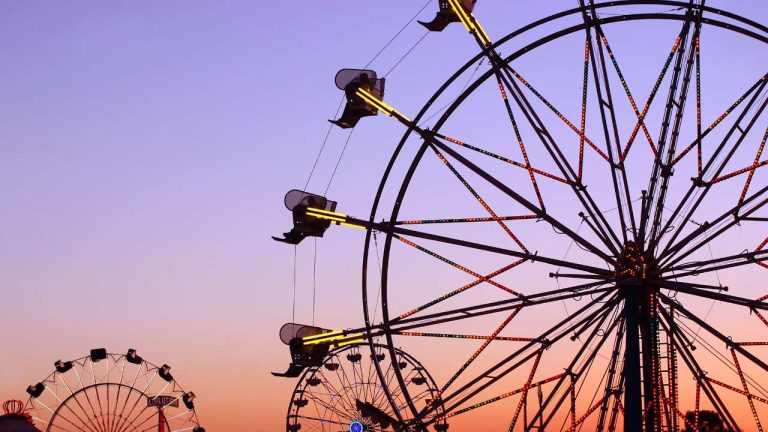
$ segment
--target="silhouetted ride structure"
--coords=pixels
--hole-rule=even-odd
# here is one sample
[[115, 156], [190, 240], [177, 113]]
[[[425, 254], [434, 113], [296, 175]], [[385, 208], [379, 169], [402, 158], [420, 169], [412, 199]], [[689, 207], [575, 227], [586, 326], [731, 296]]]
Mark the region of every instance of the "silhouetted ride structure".
[[103, 348], [91, 349], [89, 356], [69, 361], [58, 360], [54, 364], [55, 370], [45, 379], [27, 388], [28, 398], [23, 411], [47, 432], [205, 432], [204, 428], [200, 427], [194, 407], [195, 393], [184, 390], [174, 378], [168, 365], [156, 366], [146, 361], [132, 348], [122, 355], [109, 353]]
[[[761, 267], [768, 268], [768, 176], [763, 152], [768, 136], [768, 67], [737, 67], [722, 59], [706, 60], [708, 33], [761, 59], [767, 59], [768, 27], [701, 1], [654, 0], [586, 2], [534, 22], [494, 41], [475, 18], [475, 1], [441, 0], [434, 19], [420, 24], [437, 33], [458, 22], [470, 33], [480, 52], [449, 77], [411, 120], [384, 100], [384, 77], [369, 69], [342, 69], [335, 81], [346, 97], [343, 115], [332, 123], [343, 128], [355, 127], [361, 119], [382, 112], [406, 128], [385, 169], [369, 216], [357, 218], [336, 210], [337, 202], [297, 189], [286, 194], [286, 205], [293, 215], [293, 229], [280, 240], [296, 245], [306, 237], [326, 237], [334, 225], [360, 228], [366, 242], [362, 258], [363, 323], [341, 331], [287, 323], [280, 338], [290, 346], [292, 364], [282, 376], [301, 377], [289, 405], [287, 431], [389, 430], [400, 431], [447, 430], [450, 422], [470, 418], [489, 412], [503, 430], [679, 431], [699, 424], [703, 410], [714, 411], [728, 430], [760, 430], [768, 411], [766, 290], [749, 282], [762, 280]], [[656, 44], [664, 39], [660, 59], [631, 58], [633, 67], [624, 67], [627, 48]], [[534, 61], [548, 61], [558, 73], [528, 76], [524, 71]], [[572, 100], [562, 83], [571, 75], [580, 86]], [[630, 42], [617, 36], [639, 29], [649, 38]], [[429, 395], [414, 382], [414, 369], [424, 371]], [[360, 360], [369, 360], [376, 377], [359, 373]], [[645, 77], [646, 100], [637, 99], [637, 82]], [[637, 66], [657, 61], [653, 75]], [[390, 359], [407, 359], [411, 367], [399, 368]], [[376, 397], [360, 391], [372, 385]], [[384, 239], [380, 263], [378, 240]]]

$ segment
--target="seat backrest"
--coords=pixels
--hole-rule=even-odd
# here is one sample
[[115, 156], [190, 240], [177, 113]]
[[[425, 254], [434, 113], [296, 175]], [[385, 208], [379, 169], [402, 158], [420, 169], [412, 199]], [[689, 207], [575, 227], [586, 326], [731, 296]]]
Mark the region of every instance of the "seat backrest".
[[376, 72], [372, 70], [358, 69], [343, 69], [336, 73], [335, 80], [336, 87], [344, 91], [347, 85], [355, 80], [360, 78], [363, 74], [367, 74], [370, 81], [374, 82], [378, 80]]
[[319, 327], [300, 324], [292, 323], [286, 323], [281, 328], [279, 332], [280, 338], [284, 344], [289, 345], [291, 341], [296, 338], [301, 338], [323, 333], [330, 331]]
[[331, 201], [322, 196], [295, 189], [290, 191], [285, 195], [284, 202], [285, 205], [288, 210], [292, 211], [299, 206], [316, 208], [329, 211], [334, 211], [337, 203], [335, 201]]

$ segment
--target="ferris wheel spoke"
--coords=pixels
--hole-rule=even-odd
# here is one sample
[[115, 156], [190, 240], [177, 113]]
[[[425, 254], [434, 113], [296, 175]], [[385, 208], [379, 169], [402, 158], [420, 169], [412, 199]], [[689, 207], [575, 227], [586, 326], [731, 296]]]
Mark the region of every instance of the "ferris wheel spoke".
[[[336, 369], [335, 375], [338, 380], [339, 388], [332, 384], [329, 378], [325, 374], [324, 372], [320, 371], [321, 375], [323, 378], [322, 382], [327, 391], [334, 395], [341, 404], [342, 409], [346, 412], [345, 416], [352, 416], [356, 411], [355, 403], [351, 395], [344, 391], [344, 387], [351, 387], [350, 383], [344, 381]], [[325, 363], [333, 363], [333, 359], [330, 360]], [[337, 357], [338, 364], [341, 364]]]
[[[669, 249], [670, 251], [661, 263], [662, 266], [668, 269], [673, 268], [681, 261], [703, 247], [709, 244], [715, 239], [744, 220], [750, 220], [749, 215], [750, 215], [768, 203], [768, 198], [764, 198], [758, 202], [751, 208], [741, 215], [738, 214], [746, 204], [740, 204], [729, 211], [716, 218], [710, 223], [704, 223], [685, 238]], [[760, 197], [768, 192], [768, 187], [765, 187], [751, 197], [755, 199]], [[708, 234], [708, 231], [713, 228], [719, 228], [714, 233]], [[701, 261], [698, 263], [710, 263], [716, 261], [714, 257], [711, 261]], [[759, 252], [762, 247], [759, 246], [753, 253]], [[705, 236], [703, 240], [696, 242], [701, 236]], [[732, 220], [725, 222], [728, 218], [733, 218]]]
[[[591, 1], [591, 18], [588, 16], [584, 0], [581, 0], [582, 14], [585, 24], [585, 31], [586, 35], [585, 48], [581, 127], [583, 132], [585, 126], [587, 107], [587, 90], [589, 79], [589, 64], [591, 66], [596, 96], [598, 100], [599, 109], [610, 169], [623, 243], [627, 243], [627, 231], [631, 230], [633, 236], [636, 237], [636, 226], [633, 208], [629, 190], [629, 185], [624, 165], [620, 162], [621, 148], [618, 126], [610, 84], [605, 61], [605, 54], [600, 41], [601, 30], [594, 5]], [[595, 28], [595, 38], [598, 42], [597, 57], [593, 46], [590, 21], [598, 22]], [[580, 157], [579, 178], [581, 181], [581, 175], [583, 160], [583, 153], [580, 148]], [[626, 205], [628, 217], [623, 212]], [[598, 62], [600, 67], [598, 71]]]
[[454, 267], [472, 276], [504, 291], [519, 297], [523, 297], [523, 295], [497, 282], [490, 278], [473, 271], [455, 262], [405, 238], [394, 234], [394, 238], [429, 255]]
[[[768, 82], [768, 74], [766, 74], [743, 96], [736, 102], [740, 104], [748, 94], [754, 92], [739, 116], [725, 135], [705, 165], [700, 176], [694, 180], [685, 195], [675, 208], [661, 232], [658, 241], [670, 230], [672, 224], [686, 207], [690, 206], [681, 222], [674, 231], [671, 238], [667, 242], [666, 250], [661, 253], [660, 258], [670, 253], [671, 246], [675, 246], [675, 242], [690, 221], [696, 211], [712, 188], [714, 183], [704, 181], [703, 178], [714, 166], [721, 153], [726, 147], [732, 136], [738, 131], [740, 134], [736, 141], [730, 148], [728, 153], [718, 166], [711, 177], [716, 178], [720, 175], [734, 154], [765, 108], [767, 102], [763, 101], [755, 113], [747, 120], [748, 126], [741, 127], [753, 105], [759, 100]], [[695, 193], [699, 194], [693, 203], [689, 202]], [[711, 126], [702, 135], [702, 139], [711, 130]], [[744, 198], [739, 198], [739, 205], [745, 203]], [[700, 193], [696, 192], [699, 188], [704, 188]], [[695, 142], [688, 148], [693, 148]], [[677, 242], [678, 246], [683, 242]], [[728, 109], [727, 113], [732, 112]]]
[[525, 220], [538, 219], [538, 216], [534, 215], [516, 215], [514, 216], [484, 217], [458, 218], [430, 219], [416, 219], [396, 221], [392, 225], [409, 225], [434, 224], [470, 223], [487, 222], [494, 222], [498, 220], [506, 221], [519, 220]]
[[714, 184], [748, 173], [748, 177], [745, 183], [740, 200], [741, 201], [747, 190], [756, 170], [768, 164], [768, 161], [760, 161], [761, 156], [767, 139], [768, 139], [768, 128], [767, 128], [757, 152], [755, 159], [751, 164], [745, 167], [735, 170], [712, 179], [709, 183]]
[[[668, 268], [673, 267], [695, 251], [708, 244], [724, 232], [743, 221], [749, 221], [751, 215], [768, 203], [768, 197], [762, 198], [768, 191], [768, 186], [762, 188], [740, 203], [724, 212], [709, 222], [703, 223], [689, 234], [677, 242], [673, 243], [679, 233], [679, 229], [670, 240], [666, 248], [657, 259], [661, 267]], [[719, 226], [718, 231], [712, 234], [707, 234], [710, 230]], [[687, 222], [692, 214], [690, 211], [683, 223]], [[702, 235], [704, 239], [696, 243]], [[681, 253], [686, 247], [686, 251]]]
[[[663, 234], [661, 230], [662, 218], [666, 202], [669, 183], [672, 176], [671, 166], [678, 143], [680, 130], [684, 114], [684, 109], [687, 99], [695, 55], [695, 42], [701, 28], [701, 11], [695, 12], [689, 7], [688, 13], [694, 15], [695, 23], [693, 31], [690, 35], [691, 20], [686, 19], [683, 28], [683, 41], [676, 54], [675, 63], [668, 89], [667, 104], [664, 111], [658, 145], [659, 156], [654, 159], [652, 172], [648, 188], [647, 204], [641, 217], [640, 239], [645, 241], [647, 229], [650, 229], [648, 240], [648, 249], [652, 254], [658, 245], [659, 237]], [[651, 221], [651, 227], [646, 225]]]
[[697, 324], [724, 343], [730, 348], [736, 351], [740, 354], [765, 371], [768, 372], [768, 364], [760, 359], [744, 348], [744, 347], [734, 343], [732, 339], [726, 336], [706, 322], [687, 309], [679, 302], [674, 300], [663, 294], [660, 294], [662, 300], [670, 306], [674, 305], [675, 310], [684, 315], [690, 320]]
[[412, 330], [449, 322], [460, 321], [490, 314], [507, 312], [522, 307], [530, 307], [570, 299], [579, 299], [586, 296], [592, 296], [605, 293], [614, 287], [598, 287], [605, 284], [601, 282], [550, 291], [543, 293], [531, 295], [525, 298], [517, 298], [464, 307], [417, 317], [410, 317], [405, 319], [393, 320], [390, 324], [390, 330], [394, 332]]
[[[462, 374], [496, 338], [499, 334], [517, 315], [521, 311], [522, 307], [513, 310], [494, 331], [465, 362], [447, 381], [434, 397], [433, 400], [437, 401], [440, 397]], [[533, 340], [528, 341], [533, 343]]]
[[331, 420], [325, 418], [321, 418], [303, 415], [296, 415], [293, 417], [307, 420], [311, 420], [318, 421], [322, 423], [328, 423], [338, 425], [344, 427], [348, 427], [349, 425], [348, 424], [337, 421]]
[[445, 236], [433, 234], [415, 230], [395, 227], [390, 227], [381, 224], [373, 226], [374, 228], [384, 232], [388, 232], [393, 235], [406, 236], [424, 239], [452, 245], [461, 246], [472, 249], [520, 258], [529, 261], [536, 262], [583, 271], [589, 273], [608, 276], [612, 275], [612, 271], [578, 263], [551, 258], [535, 253], [525, 253], [502, 248]]
[[620, 395], [623, 388], [623, 375], [621, 372], [618, 377], [616, 376], [619, 360], [622, 350], [626, 321], [625, 317], [622, 315], [618, 324], [608, 368], [608, 375], [603, 393], [603, 403], [601, 406], [596, 431], [600, 432], [604, 432], [605, 423], [608, 412], [611, 395]]
[[[687, 146], [677, 155], [673, 161], [673, 166], [681, 160], [692, 150], [697, 146], [703, 143], [703, 139], [736, 110], [751, 94], [752, 96], [752, 100], [756, 99], [756, 96], [760, 94], [765, 85], [766, 81], [768, 81], [768, 73], [763, 75], [742, 94], [719, 116], [703, 131], [701, 135]], [[748, 106], [744, 109], [747, 111], [750, 105], [748, 102]]]
[[[91, 428], [91, 423], [90, 419], [85, 412], [86, 420], [83, 420], [78, 413], [73, 410], [69, 405], [64, 405], [67, 409], [80, 423], [81, 427], [85, 427], [88, 431], [93, 432], [97, 432]], [[64, 413], [59, 413], [58, 416], [65, 420], [74, 426], [78, 427], [78, 425], [73, 422], [69, 419], [62, 414]]]
[[[479, 147], [474, 146], [450, 136], [445, 135], [438, 132], [434, 132], [435, 136], [448, 142], [484, 155], [522, 169], [532, 174], [536, 174], [565, 184], [570, 184], [569, 180], [540, 169], [538, 169], [530, 165], [530, 161], [526, 161], [526, 163], [522, 163], [494, 153]], [[539, 204], [543, 209], [543, 202]]]
[[475, 173], [503, 192], [551, 225], [591, 252], [603, 259], [609, 262], [613, 262], [612, 258], [568, 228], [563, 224], [531, 203], [516, 192], [464, 157], [438, 140], [433, 140], [432, 144]]
[[[541, 209], [545, 212], [545, 205], [529, 159], [527, 151], [524, 142], [520, 133], [519, 128], [506, 93], [504, 88], [503, 77], [497, 67], [494, 71], [496, 76], [497, 84], [509, 119], [514, 132], [515, 137], [525, 162], [524, 165], [510, 161], [512, 164], [517, 166], [522, 165], [521, 167], [528, 171], [530, 181], [534, 190]], [[490, 153], [487, 153], [490, 157]]]
[[[674, 42], [650, 93], [643, 106], [642, 111], [624, 148], [620, 161], [622, 162], [626, 159], [638, 133], [652, 105], [671, 64], [675, 56], [679, 49], [687, 28], [688, 21], [686, 21]], [[654, 154], [658, 156], [658, 149], [654, 149]]]
[[[540, 335], [536, 341], [528, 343], [498, 363], [483, 372], [460, 388], [445, 396], [442, 400], [444, 404], [460, 396], [462, 397], [453, 403], [450, 408], [446, 408], [446, 412], [454, 410], [513, 371], [517, 367], [533, 358], [538, 350], [525, 355], [533, 347], [540, 344], [552, 345], [586, 322], [593, 319], [593, 317], [608, 313], [610, 309], [617, 301], [615, 294], [593, 312], [585, 313], [590, 309], [604, 301], [611, 293], [605, 292], [571, 315], [560, 321]], [[520, 356], [525, 356], [510, 367], [508, 365]], [[426, 410], [421, 412], [421, 417], [430, 410]], [[486, 381], [478, 385], [482, 379]], [[575, 317], [581, 317], [578, 321]]]
[[[628, 84], [614, 52], [611, 48], [606, 35], [602, 26], [596, 19], [594, 8], [594, 2], [590, 0], [590, 4], [592, 11], [592, 17], [597, 33], [596, 38], [600, 48], [604, 47], [608, 55], [615, 72], [619, 79], [629, 102], [632, 108], [638, 123], [637, 128], [642, 129], [645, 137], [654, 156], [658, 156], [658, 152], [645, 122], [644, 115], [641, 114], [634, 97], [631, 92]], [[626, 157], [619, 144], [617, 148], [619, 152], [619, 164], [623, 163]], [[604, 79], [608, 82], [607, 78]]]
[[337, 418], [344, 420], [353, 420], [354, 416], [348, 411], [340, 411], [335, 407], [321, 398], [317, 397], [316, 399], [313, 395], [313, 402], [317, 405], [326, 410], [321, 417], [327, 417], [326, 413], [330, 412], [337, 416]]
[[662, 327], [670, 336], [670, 338], [681, 358], [697, 383], [697, 399], [699, 389], [703, 390], [705, 395], [727, 427], [733, 430], [741, 430], [737, 425], [737, 423], [711, 382], [706, 378], [706, 374], [690, 350], [690, 343], [671, 318], [669, 313], [663, 308], [659, 308], [662, 319], [659, 321]]
[[[519, 86], [516, 81], [519, 80], [552, 110], [582, 138], [594, 149], [608, 161], [608, 157], [587, 138], [569, 121], [548, 101], [516, 71], [509, 64], [509, 60], [502, 59], [492, 46], [489, 46], [475, 34], [477, 40], [482, 49], [488, 48], [487, 54], [493, 68], [494, 75], [501, 80], [503, 84], [500, 88], [504, 95], [504, 85], [508, 88], [516, 104], [523, 113], [551, 157], [571, 186], [574, 193], [590, 216], [598, 221], [598, 226], [601, 232], [596, 233], [601, 240], [612, 236], [616, 243], [620, 243], [584, 186], [581, 185], [576, 173], [571, 166]], [[615, 246], [609, 242], [605, 244], [612, 252], [616, 253]]]
[[[90, 418], [86, 417], [87, 421], [82, 420], [74, 411], [72, 411], [70, 407], [69, 411], [77, 418], [78, 423], [72, 420], [61, 412], [61, 411], [55, 416], [64, 420], [71, 425], [78, 429], [83, 428], [83, 427], [90, 431], [92, 431], [91, 427], [92, 423]], [[99, 428], [97, 430], [100, 432], [103, 430]], [[56, 427], [61, 427], [58, 423]]]
[[[505, 74], [502, 78], [510, 93], [529, 124], [534, 130], [539, 139], [553, 161], [558, 167], [564, 179], [566, 179], [576, 197], [580, 202], [583, 208], [596, 223], [595, 227], [589, 226], [595, 230], [595, 234], [603, 241], [608, 249], [615, 253], [617, 252], [616, 245], [620, 245], [620, 242], [583, 184], [543, 122], [518, 85], [515, 79], [510, 76], [517, 73], [505, 62], [500, 60], [499, 65], [494, 64], [496, 69], [501, 68]], [[613, 239], [617, 244], [610, 243], [609, 238]], [[586, 137], [587, 143], [592, 143]], [[541, 213], [545, 213], [542, 209]]]
[[[623, 320], [622, 316], [616, 316], [618, 309], [612, 311], [608, 309], [602, 315], [599, 321], [596, 321], [593, 329], [565, 370], [566, 371], [555, 385], [537, 411], [528, 423], [527, 427], [531, 428], [538, 420], [540, 428], [546, 428], [553, 419], [558, 410], [570, 395], [568, 391], [564, 391], [547, 417], [544, 420], [544, 414], [560, 389], [567, 381], [580, 378], [588, 372], [599, 351], [608, 339], [614, 330]], [[610, 323], [601, 336], [600, 331], [607, 320]], [[590, 348], [593, 340], [598, 337], [599, 338], [594, 346]], [[579, 361], [583, 361], [582, 365], [578, 365]], [[610, 316], [613, 311], [614, 316]]]

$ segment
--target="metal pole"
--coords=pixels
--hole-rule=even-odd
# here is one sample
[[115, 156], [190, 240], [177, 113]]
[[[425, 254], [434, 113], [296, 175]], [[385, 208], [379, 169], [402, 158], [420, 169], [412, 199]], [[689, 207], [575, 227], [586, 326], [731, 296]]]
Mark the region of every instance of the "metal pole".
[[625, 413], [624, 418], [624, 432], [642, 432], [642, 397], [640, 363], [639, 313], [638, 294], [641, 282], [637, 279], [627, 279], [619, 282], [617, 286], [624, 296], [624, 309], [626, 324], [626, 343], [624, 367], [624, 377], [625, 381], [624, 396]]

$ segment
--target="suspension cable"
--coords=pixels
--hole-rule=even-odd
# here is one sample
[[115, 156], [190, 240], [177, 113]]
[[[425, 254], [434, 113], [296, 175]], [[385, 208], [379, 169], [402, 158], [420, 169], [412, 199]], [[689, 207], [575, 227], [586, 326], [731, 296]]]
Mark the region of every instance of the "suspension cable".
[[326, 187], [323, 195], [327, 195], [329, 189], [333, 181], [337, 171], [351, 138], [354, 128], [350, 130], [350, 131], [337, 161], [333, 171]]
[[431, 31], [427, 30], [408, 51], [382, 76], [385, 78], [414, 50], [426, 37]]
[[[306, 190], [313, 175], [320, 159], [325, 148], [332, 129], [334, 124], [330, 124], [328, 128], [321, 146], [316, 158], [313, 164], [303, 189]], [[346, 98], [343, 95], [338, 105], [335, 113], [333, 117], [336, 118]]]
[[431, 0], [428, 0], [412, 17], [376, 54], [363, 68], [364, 69], [371, 65], [389, 45], [414, 21], [418, 16], [431, 2]]
[[312, 325], [315, 326], [315, 320], [316, 298], [316, 291], [317, 269], [317, 236], [314, 239], [314, 246], [313, 269], [313, 286], [312, 309]]
[[290, 322], [295, 322], [296, 295], [297, 267], [297, 245], [294, 245], [294, 249], [293, 272], [293, 288], [292, 311], [292, 321]]

